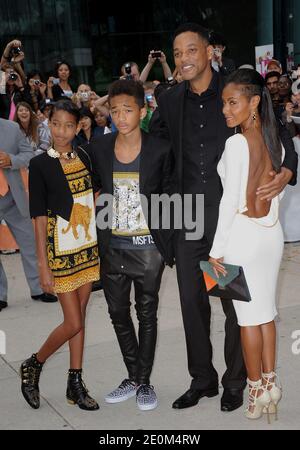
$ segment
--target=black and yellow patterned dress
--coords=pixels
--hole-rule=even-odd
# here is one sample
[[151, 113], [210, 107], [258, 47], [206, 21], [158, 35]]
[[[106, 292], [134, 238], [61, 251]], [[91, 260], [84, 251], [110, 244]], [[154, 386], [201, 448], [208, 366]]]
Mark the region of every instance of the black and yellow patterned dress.
[[99, 280], [99, 264], [95, 217], [94, 201], [91, 177], [85, 166], [78, 157], [63, 166], [63, 170], [67, 179], [73, 198], [74, 203], [69, 222], [57, 215], [54, 216], [50, 211], [48, 212], [47, 239], [47, 253], [49, 266], [54, 276], [56, 293], [62, 293], [72, 291], [87, 283]]

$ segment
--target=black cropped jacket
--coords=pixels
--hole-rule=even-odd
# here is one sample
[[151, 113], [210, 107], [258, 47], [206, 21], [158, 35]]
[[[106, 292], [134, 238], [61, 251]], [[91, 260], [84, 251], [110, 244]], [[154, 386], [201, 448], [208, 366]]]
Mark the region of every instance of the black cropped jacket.
[[[48, 209], [54, 214], [59, 216], [68, 221], [71, 215], [73, 204], [73, 198], [65, 174], [58, 158], [52, 158], [46, 152], [31, 159], [29, 166], [29, 194], [30, 214], [32, 218], [40, 216], [48, 216]], [[77, 151], [79, 158], [91, 173], [91, 161], [89, 155], [82, 148], [78, 148]]]

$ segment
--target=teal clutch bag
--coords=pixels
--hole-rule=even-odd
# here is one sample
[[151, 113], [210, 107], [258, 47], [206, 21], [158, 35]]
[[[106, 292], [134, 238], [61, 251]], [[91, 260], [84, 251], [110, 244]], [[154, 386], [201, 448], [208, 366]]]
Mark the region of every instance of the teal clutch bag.
[[244, 273], [243, 268], [240, 266], [222, 263], [227, 273], [226, 276], [219, 274], [219, 279], [215, 274], [212, 265], [207, 261], [200, 261], [200, 267], [203, 272], [207, 293], [211, 296], [217, 297], [223, 299], [233, 299], [247, 302], [251, 301], [251, 297]]
[[212, 278], [216, 280], [219, 286], [224, 287], [238, 276], [240, 272], [240, 267], [235, 265], [226, 264], [222, 263], [226, 270], [227, 274], [226, 277], [219, 273], [219, 278], [217, 278], [214, 272], [213, 267], [208, 261], [201, 261], [200, 263], [200, 267], [202, 271], [208, 273]]

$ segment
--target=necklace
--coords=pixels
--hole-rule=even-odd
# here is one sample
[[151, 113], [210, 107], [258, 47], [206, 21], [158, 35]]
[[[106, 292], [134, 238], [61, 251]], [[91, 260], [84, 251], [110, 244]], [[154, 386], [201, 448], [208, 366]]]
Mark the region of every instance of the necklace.
[[53, 158], [58, 158], [71, 159], [75, 159], [77, 156], [77, 152], [74, 150], [70, 151], [72, 152], [67, 152], [61, 153], [57, 151], [53, 148], [52, 147], [47, 150], [48, 157], [49, 156]]

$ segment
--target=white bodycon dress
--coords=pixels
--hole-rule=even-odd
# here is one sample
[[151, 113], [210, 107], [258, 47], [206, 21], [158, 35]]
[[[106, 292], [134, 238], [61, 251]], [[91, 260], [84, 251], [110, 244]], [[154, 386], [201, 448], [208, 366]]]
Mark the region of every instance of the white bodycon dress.
[[277, 314], [276, 305], [276, 289], [278, 276], [283, 250], [283, 232], [278, 219], [280, 195], [272, 200], [269, 214], [263, 218], [253, 219], [241, 213], [247, 211], [247, 189], [249, 170], [249, 149], [247, 139], [241, 134], [235, 134], [226, 141], [225, 149], [217, 169], [220, 176], [224, 190], [219, 209], [219, 219], [210, 256], [214, 258], [224, 257], [224, 263], [239, 265], [243, 267], [252, 300], [249, 303], [233, 300], [234, 306], [240, 326], [253, 326], [267, 323], [273, 320]]

